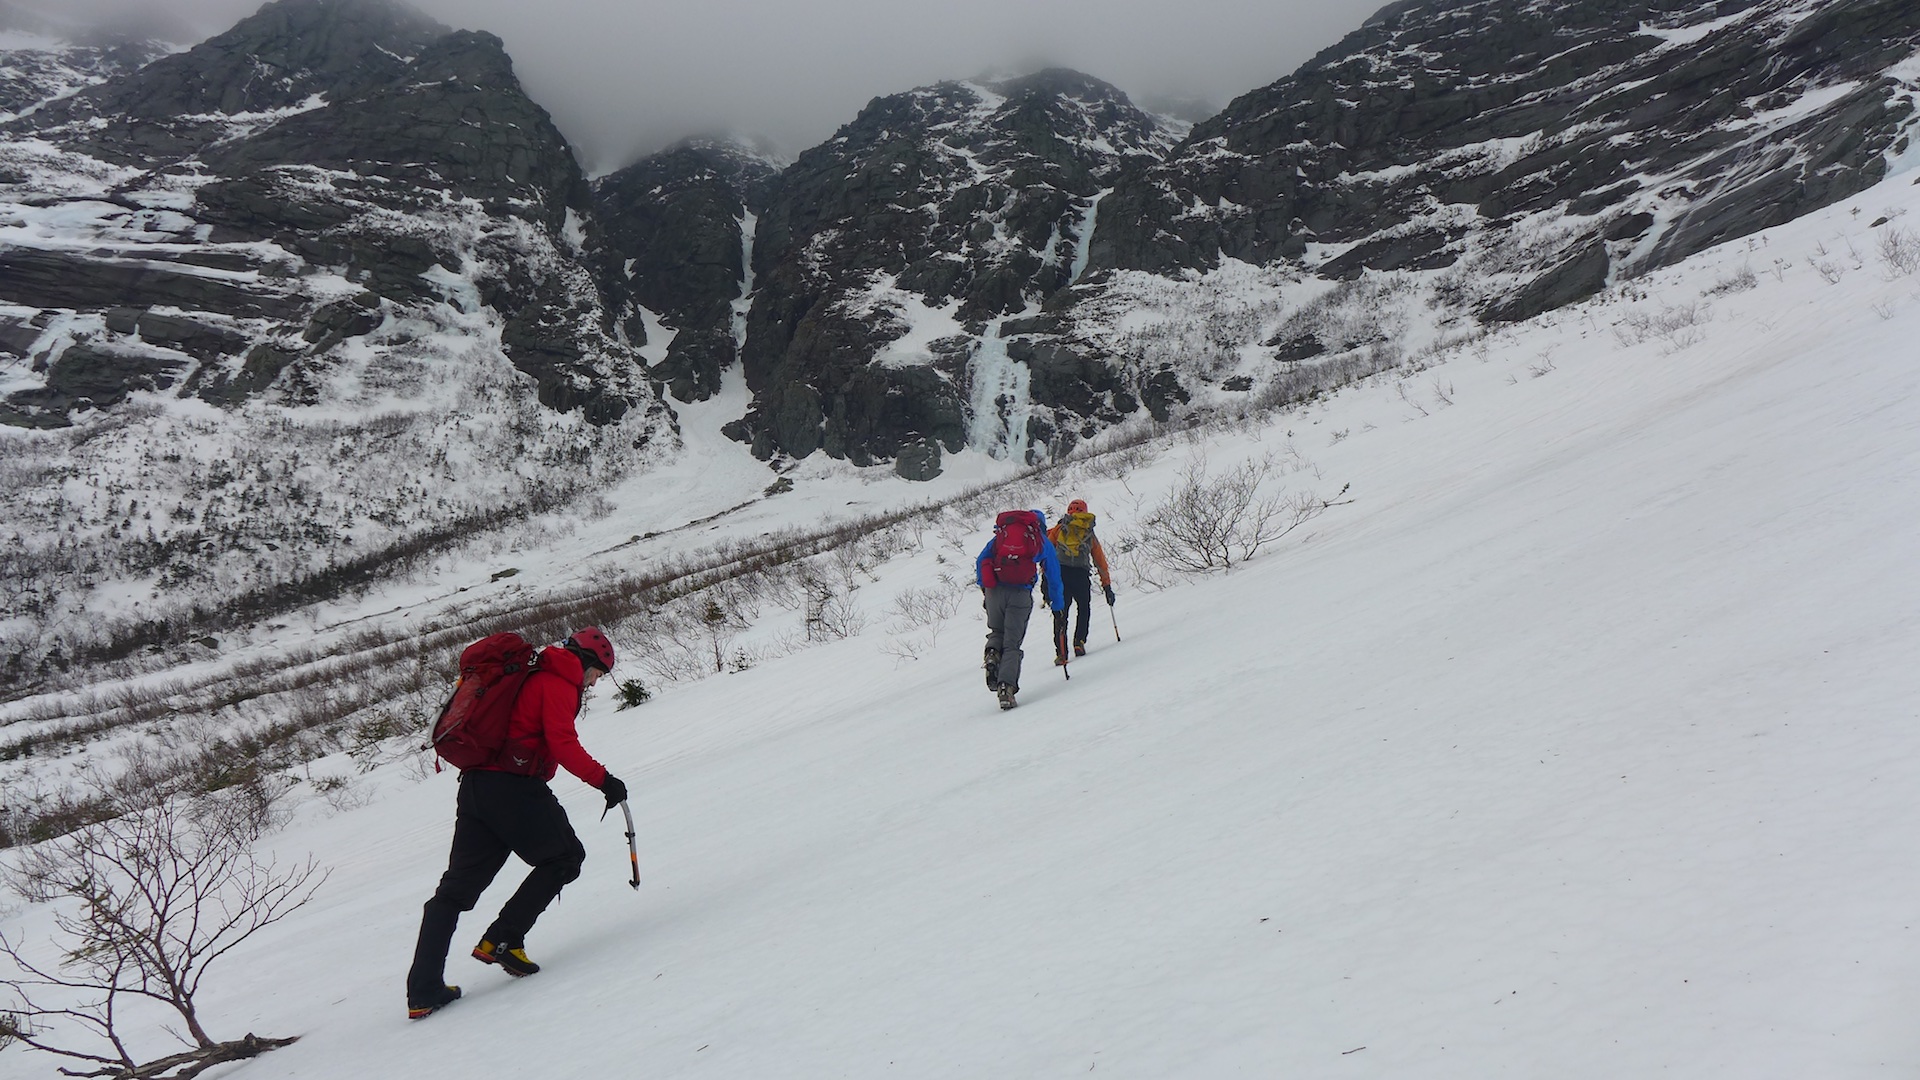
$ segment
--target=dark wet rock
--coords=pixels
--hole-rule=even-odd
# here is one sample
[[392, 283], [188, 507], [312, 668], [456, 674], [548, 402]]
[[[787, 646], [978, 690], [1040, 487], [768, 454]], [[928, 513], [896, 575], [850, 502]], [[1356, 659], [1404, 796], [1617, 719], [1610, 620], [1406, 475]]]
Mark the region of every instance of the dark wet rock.
[[143, 311], [135, 319], [134, 331], [142, 341], [179, 350], [201, 360], [210, 360], [242, 352], [250, 342], [248, 335], [238, 330], [194, 318]]
[[1521, 321], [1598, 293], [1607, 283], [1609, 260], [1604, 244], [1594, 241], [1577, 250], [1562, 262], [1537, 277], [1525, 287], [1485, 313], [1485, 320], [1491, 322]]
[[1166, 422], [1171, 418], [1173, 406], [1190, 402], [1191, 396], [1175, 372], [1169, 368], [1163, 368], [1146, 377], [1140, 385], [1140, 401], [1155, 421]]
[[0, 315], [0, 354], [24, 358], [43, 335], [44, 329], [28, 320]]
[[298, 314], [304, 304], [280, 289], [191, 272], [162, 263], [138, 258], [93, 258], [83, 254], [43, 248], [14, 248], [0, 251], [0, 300], [36, 308], [66, 308], [105, 311], [118, 308], [139, 308], [163, 305], [217, 312], [238, 317], [289, 318]]
[[[734, 305], [745, 279], [743, 222], [765, 210], [768, 189], [779, 167], [769, 157], [733, 144], [692, 139], [594, 182], [594, 207], [606, 230], [606, 292], [629, 295], [634, 305], [652, 311], [674, 333], [664, 360], [649, 373], [681, 401], [701, 401], [718, 391], [722, 372], [735, 361]], [[626, 315], [628, 336], [637, 342], [644, 333], [636, 310]]]
[[1308, 333], [1284, 339], [1277, 338], [1268, 340], [1263, 344], [1273, 349], [1272, 358], [1279, 363], [1295, 363], [1325, 354], [1328, 350], [1326, 345], [1316, 334]]
[[384, 317], [380, 305], [380, 297], [370, 290], [348, 299], [333, 302], [316, 309], [309, 319], [302, 338], [314, 345], [314, 352], [324, 352], [333, 345], [347, 338], [364, 336], [382, 324]]
[[1635, 238], [1645, 234], [1653, 225], [1656, 219], [1652, 213], [1640, 212], [1621, 216], [1610, 222], [1602, 232], [1604, 238], [1613, 242]]
[[[211, 404], [224, 407], [237, 406], [265, 391], [279, 380], [280, 375], [301, 360], [306, 353], [272, 342], [262, 342], [248, 349], [243, 362], [237, 370], [225, 366], [203, 365], [188, 378], [182, 389]], [[289, 404], [318, 404], [318, 394], [310, 387], [293, 388], [285, 397]]]
[[1361, 271], [1420, 270], [1436, 269], [1451, 265], [1461, 256], [1457, 241], [1463, 231], [1423, 230], [1408, 234], [1383, 236], [1364, 241], [1318, 267], [1320, 276], [1335, 279], [1346, 279], [1358, 276]]
[[17, 392], [6, 400], [16, 410], [43, 410], [48, 414], [64, 414], [72, 410], [89, 408], [104, 409], [120, 403], [133, 390], [164, 390], [177, 382], [185, 363], [180, 358], [102, 348], [86, 345], [74, 345], [65, 350], [51, 365], [44, 387]]
[[1120, 384], [1116, 372], [1098, 354], [1090, 354], [1069, 342], [1047, 339], [1013, 338], [1006, 345], [1009, 358], [1025, 363], [1030, 371], [1030, 393], [1033, 400], [1053, 404], [1078, 416], [1091, 416], [1101, 411]]
[[894, 461], [894, 467], [896, 474], [906, 479], [916, 481], [928, 481], [940, 475], [942, 468], [942, 457], [940, 445], [937, 441], [922, 439], [913, 441], [901, 447]]

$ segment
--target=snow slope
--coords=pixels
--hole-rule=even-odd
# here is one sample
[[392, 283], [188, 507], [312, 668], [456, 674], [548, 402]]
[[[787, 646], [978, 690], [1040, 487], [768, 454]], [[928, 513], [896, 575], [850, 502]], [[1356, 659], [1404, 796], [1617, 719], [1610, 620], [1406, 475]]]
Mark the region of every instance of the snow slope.
[[[1897, 272], [1875, 246], [1920, 208], [1920, 190], [1901, 174], [1856, 199], [1292, 413], [1170, 442], [1134, 471], [1048, 493], [1048, 510], [1084, 495], [1113, 546], [1198, 454], [1213, 468], [1270, 458], [1292, 486], [1350, 498], [1231, 575], [1155, 591], [1121, 574], [1120, 643], [1099, 611], [1091, 653], [1062, 680], [1034, 633], [1019, 710], [996, 712], [978, 674], [980, 615], [969, 601], [914, 661], [888, 654], [884, 629], [689, 685], [622, 713], [603, 692], [581, 720], [585, 743], [632, 787], [645, 883], [629, 891], [620, 830], [581, 784], [555, 781], [591, 851], [587, 871], [535, 931], [528, 948], [548, 970], [516, 983], [455, 954], [448, 969], [468, 998], [422, 1024], [402, 1019], [401, 977], [449, 835], [454, 779], [388, 767], [356, 782], [366, 805], [339, 812], [314, 799], [273, 843], [287, 857], [315, 853], [334, 873], [315, 903], [237, 955], [201, 998], [216, 1035], [302, 1033], [300, 1043], [219, 1074], [250, 1077], [1146, 1077], [1869, 1077], [1919, 1070], [1920, 961], [1913, 828], [1920, 819], [1920, 578], [1912, 560], [1920, 509], [1920, 274]], [[866, 591], [893, 592], [963, 568], [985, 531], [885, 565]], [[455, 940], [473, 939], [519, 877], [511, 867]], [[44, 1076], [50, 1062], [0, 1053], [0, 1076]], [[49, 913], [26, 907], [4, 925], [44, 937]]]

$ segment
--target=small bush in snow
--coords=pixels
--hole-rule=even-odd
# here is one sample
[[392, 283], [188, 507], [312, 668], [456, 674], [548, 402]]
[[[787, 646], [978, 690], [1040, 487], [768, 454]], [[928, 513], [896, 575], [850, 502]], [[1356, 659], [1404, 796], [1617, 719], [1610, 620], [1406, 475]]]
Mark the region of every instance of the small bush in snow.
[[1836, 262], [1828, 260], [1821, 260], [1809, 259], [1809, 264], [1823, 280], [1830, 284], [1836, 284], [1845, 276], [1845, 268]]
[[622, 710], [643, 704], [651, 699], [653, 693], [638, 679], [616, 680], [616, 686], [620, 703], [617, 707]]
[[1624, 347], [1632, 347], [1654, 338], [1664, 343], [1663, 352], [1669, 353], [1690, 347], [1704, 339], [1704, 332], [1699, 328], [1712, 321], [1712, 307], [1697, 303], [1663, 307], [1657, 314], [1639, 310], [1628, 312], [1614, 328], [1615, 339]]
[[1880, 233], [1877, 244], [1879, 256], [1885, 268], [1889, 279], [1910, 274], [1920, 269], [1920, 236], [1908, 230], [1889, 225]]
[[866, 616], [852, 596], [852, 590], [839, 588], [831, 581], [812, 579], [805, 583], [806, 601], [805, 625], [807, 641], [822, 641], [845, 638], [857, 635], [866, 625]]
[[881, 645], [881, 651], [902, 661], [916, 659], [927, 649], [934, 645], [944, 625], [957, 611], [961, 589], [951, 577], [943, 577], [942, 586], [909, 587], [896, 596], [888, 614], [887, 636]]
[[958, 595], [951, 590], [934, 587], [909, 587], [896, 596], [889, 613], [892, 630], [902, 633], [923, 629], [936, 629], [955, 614], [958, 604]]
[[1704, 296], [1724, 296], [1757, 288], [1757, 278], [1750, 265], [1743, 265], [1740, 271], [1720, 280], [1704, 291]]
[[1262, 548], [1324, 512], [1333, 502], [1310, 494], [1270, 490], [1274, 467], [1271, 461], [1246, 462], [1219, 476], [1209, 476], [1205, 460], [1197, 457], [1191, 460], [1170, 494], [1144, 518], [1137, 539], [1138, 549], [1152, 562], [1165, 569], [1185, 573], [1225, 572], [1252, 557]]

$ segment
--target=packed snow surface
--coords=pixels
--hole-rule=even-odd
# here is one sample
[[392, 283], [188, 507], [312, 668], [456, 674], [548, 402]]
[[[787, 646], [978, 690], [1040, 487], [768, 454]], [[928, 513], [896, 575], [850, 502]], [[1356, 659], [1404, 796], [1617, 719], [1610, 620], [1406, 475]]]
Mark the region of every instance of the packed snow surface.
[[[1244, 460], [1273, 460], [1291, 489], [1347, 493], [1329, 511], [1228, 575], [1155, 590], [1123, 571], [1114, 616], [1097, 610], [1089, 655], [1064, 680], [1033, 633], [1018, 710], [998, 712], [979, 675], [980, 615], [971, 601], [911, 660], [880, 629], [694, 683], [622, 712], [603, 690], [582, 715], [584, 743], [632, 788], [644, 885], [630, 891], [618, 813], [599, 821], [600, 795], [564, 775], [555, 784], [591, 852], [586, 869], [528, 940], [543, 973], [516, 983], [463, 957], [522, 872], [514, 863], [462, 926], [448, 975], [468, 996], [423, 1023], [403, 1019], [401, 978], [450, 833], [455, 780], [388, 766], [355, 781], [363, 806], [309, 799], [272, 847], [333, 868], [314, 904], [249, 943], [201, 993], [202, 1016], [218, 1036], [301, 1034], [299, 1043], [221, 1073], [238, 1077], [1066, 1077], [1823, 1077], [1911, 1076], [1920, 1066], [1920, 911], [1920, 574], [1913, 559], [1920, 520], [1920, 276], [1874, 254], [1883, 236], [1912, 236], [1920, 190], [1902, 177], [1830, 209], [1297, 410], [1157, 444], [1124, 476], [1087, 468], [1042, 501], [1088, 498], [1113, 549], [1200, 456], [1216, 472]], [[862, 591], [893, 592], [964, 572], [979, 532], [882, 565]], [[711, 416], [688, 417], [690, 452], [738, 453], [709, 429], [739, 404], [733, 387]], [[31, 905], [7, 914], [6, 930], [45, 941], [51, 915]], [[14, 1048], [0, 1055], [0, 1075], [46, 1076], [51, 1063]], [[608, 494], [621, 507], [648, 496], [639, 482]]]

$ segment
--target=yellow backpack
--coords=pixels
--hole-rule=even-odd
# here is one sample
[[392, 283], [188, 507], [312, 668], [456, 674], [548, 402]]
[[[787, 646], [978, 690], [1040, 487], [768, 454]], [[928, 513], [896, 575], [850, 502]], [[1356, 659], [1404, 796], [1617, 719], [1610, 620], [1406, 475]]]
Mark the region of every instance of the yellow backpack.
[[1060, 553], [1076, 558], [1084, 554], [1095, 523], [1095, 515], [1089, 511], [1066, 514], [1060, 522], [1054, 541], [1055, 546]]

